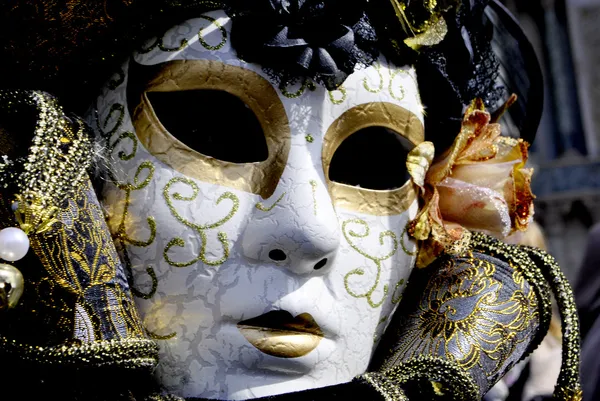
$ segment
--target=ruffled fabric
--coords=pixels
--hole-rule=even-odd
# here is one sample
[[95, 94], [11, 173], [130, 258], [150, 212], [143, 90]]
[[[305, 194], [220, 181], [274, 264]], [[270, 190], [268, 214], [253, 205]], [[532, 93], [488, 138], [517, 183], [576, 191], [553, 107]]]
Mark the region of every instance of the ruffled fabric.
[[452, 147], [426, 169], [431, 159], [431, 144], [426, 142], [413, 150], [406, 164], [415, 184], [420, 187], [423, 206], [415, 219], [409, 226], [409, 233], [422, 243], [417, 265], [423, 267], [428, 265], [442, 252], [452, 249], [459, 252], [467, 245], [470, 231], [483, 232], [498, 238], [505, 238], [517, 231], [525, 231], [533, 216], [533, 196], [530, 185], [533, 170], [525, 168], [528, 156], [528, 146], [526, 142], [501, 136], [500, 124], [490, 124], [491, 116], [487, 113], [481, 100], [476, 100], [466, 112], [461, 130]]

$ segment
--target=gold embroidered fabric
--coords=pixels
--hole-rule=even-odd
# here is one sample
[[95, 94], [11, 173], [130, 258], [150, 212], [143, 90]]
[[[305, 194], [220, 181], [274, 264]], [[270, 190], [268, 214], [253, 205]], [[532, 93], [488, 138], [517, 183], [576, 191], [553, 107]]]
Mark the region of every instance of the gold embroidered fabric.
[[130, 294], [128, 284], [101, 209], [89, 182], [81, 187], [75, 199], [68, 199], [65, 206], [58, 215], [59, 223], [55, 225], [51, 236], [32, 236], [31, 241], [33, 248], [48, 272], [49, 278], [61, 288], [75, 297], [73, 320], [74, 328], [73, 338], [85, 343], [103, 340], [134, 338], [144, 338], [144, 333], [141, 322]]
[[378, 373], [369, 373], [368, 380], [379, 392], [383, 391], [386, 399], [396, 399], [390, 391], [399, 387], [409, 399], [435, 398], [478, 401], [509, 369], [535, 349], [548, 331], [551, 314], [550, 295], [551, 289], [559, 306], [563, 336], [563, 352], [561, 369], [554, 395], [557, 400], [581, 400], [582, 395], [579, 377], [579, 331], [572, 290], [553, 258], [537, 248], [508, 245], [481, 233], [472, 233], [468, 251], [458, 254], [446, 254], [426, 269], [415, 271], [401, 305], [380, 346], [384, 351], [376, 356], [371, 367]]
[[[112, 365], [124, 368], [152, 369], [157, 363], [157, 346], [147, 338], [131, 296], [129, 286], [102, 211], [86, 172], [87, 165], [85, 155], [91, 154], [91, 143], [85, 125], [74, 138], [69, 118], [64, 115], [61, 108], [45, 93], [23, 91], [0, 92], [0, 109], [9, 113], [3, 115], [5, 123], [15, 116], [23, 126], [36, 126], [35, 132], [15, 132], [5, 129], [0, 135], [12, 138], [17, 147], [16, 153], [25, 156], [13, 159], [8, 155], [3, 156], [3, 184], [0, 188], [0, 228], [24, 224], [19, 218], [19, 212], [33, 205], [22, 194], [31, 194], [32, 199], [49, 199], [39, 211], [52, 210], [51, 219], [42, 219], [43, 230], [34, 225], [29, 233], [31, 248], [25, 258], [14, 263], [24, 276], [25, 290], [20, 302], [17, 306], [0, 317], [0, 355], [10, 356], [22, 362], [29, 361], [41, 366], [66, 366], [93, 367]], [[41, 96], [49, 102], [29, 102], [32, 96]], [[24, 117], [38, 118], [37, 125], [33, 124]], [[11, 174], [16, 176], [13, 185], [9, 184]]]
[[394, 335], [397, 340], [379, 371], [389, 374], [393, 372], [407, 374], [398, 367], [422, 357], [427, 357], [449, 362], [473, 381], [479, 398], [533, 347], [540, 339], [537, 333], [540, 326], [540, 317], [538, 295], [520, 272], [518, 266], [487, 255], [471, 250], [460, 256], [445, 256], [428, 268], [428, 274], [415, 273], [418, 277], [411, 278], [411, 287], [407, 290], [418, 290], [417, 296], [405, 294], [404, 310], [413, 311], [403, 318]]

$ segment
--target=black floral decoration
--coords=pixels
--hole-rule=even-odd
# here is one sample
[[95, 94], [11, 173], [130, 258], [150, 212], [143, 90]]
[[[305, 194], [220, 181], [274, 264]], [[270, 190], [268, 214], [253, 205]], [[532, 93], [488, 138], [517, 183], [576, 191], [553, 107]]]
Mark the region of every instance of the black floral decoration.
[[337, 88], [356, 68], [372, 64], [379, 54], [376, 34], [365, 12], [365, 1], [333, 0], [326, 1], [312, 0], [263, 0], [243, 1], [233, 1], [229, 11], [234, 21], [231, 37], [232, 43], [240, 58], [250, 62], [258, 62], [269, 71], [276, 81], [283, 85], [293, 82], [303, 77], [322, 84], [330, 90]]

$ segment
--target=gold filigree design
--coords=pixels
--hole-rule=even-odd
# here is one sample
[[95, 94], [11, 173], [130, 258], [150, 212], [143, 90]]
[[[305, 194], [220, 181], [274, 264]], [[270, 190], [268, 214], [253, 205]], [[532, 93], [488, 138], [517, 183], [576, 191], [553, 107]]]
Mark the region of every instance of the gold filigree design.
[[113, 143], [108, 145], [108, 149], [107, 150], [109, 154], [112, 154], [117, 145], [123, 141], [124, 139], [128, 139], [132, 141], [132, 148], [131, 152], [127, 153], [122, 150], [119, 151], [118, 156], [121, 160], [126, 161], [133, 159], [133, 158], [137, 152], [138, 143], [136, 137], [134, 133], [128, 131], [120, 134], [120, 135]]
[[24, 196], [18, 194], [14, 196], [17, 207], [15, 211], [15, 217], [21, 229], [28, 235], [34, 232], [40, 234], [51, 230], [53, 225], [58, 222], [56, 215], [59, 210], [59, 208], [55, 206], [47, 206], [40, 196], [33, 195], [29, 201], [25, 200]]
[[[130, 285], [132, 293], [136, 297], [144, 299], [150, 299], [156, 292], [158, 285], [158, 280], [153, 267], [151, 266], [146, 267], [146, 271], [151, 281], [151, 287], [148, 292], [144, 292], [136, 288], [133, 281], [133, 271], [131, 259], [126, 244], [134, 246], [143, 247], [151, 246], [156, 236], [156, 225], [153, 217], [148, 217], [147, 221], [150, 232], [150, 237], [145, 241], [132, 239], [126, 232], [126, 222], [129, 217], [129, 209], [131, 205], [131, 192], [145, 188], [150, 183], [154, 173], [154, 166], [149, 162], [144, 162], [138, 168], [134, 177], [133, 183], [120, 183], [115, 176], [112, 170], [108, 170], [109, 177], [115, 186], [119, 189], [125, 192], [124, 198], [123, 209], [114, 240], [118, 251], [122, 255], [125, 268], [130, 278]], [[109, 132], [104, 133], [99, 123], [98, 113], [97, 115], [97, 127], [102, 135], [105, 136], [108, 142], [107, 151], [108, 157], [112, 157], [112, 154], [120, 143], [126, 140], [130, 140], [132, 144], [132, 149], [128, 154], [125, 150], [120, 150], [117, 155], [121, 160], [125, 161], [133, 159], [137, 153], [138, 145], [135, 134], [128, 132], [121, 133], [117, 139], [111, 144], [110, 139], [115, 132], [121, 127], [124, 116], [124, 107], [119, 104], [113, 104], [104, 122], [104, 128], [115, 111], [119, 111], [119, 116], [115, 125]], [[140, 182], [140, 176], [145, 170], [148, 171], [146, 178]]]
[[315, 217], [317, 214], [317, 198], [316, 193], [318, 184], [316, 180], [310, 180], [309, 182], [311, 186], [312, 195], [313, 199], [313, 210]]
[[[125, 106], [116, 102], [115, 104], [112, 104], [107, 115], [102, 124], [99, 115], [96, 111], [96, 126], [98, 130], [103, 138], [109, 138], [118, 131], [121, 127], [123, 123], [125, 115]], [[114, 126], [110, 130], [106, 131], [108, 125], [112, 118], [114, 118], [115, 113], [118, 113]]]
[[[177, 177], [170, 180], [163, 189], [163, 196], [172, 214], [179, 222], [195, 231], [198, 234], [201, 244], [200, 250], [198, 256], [187, 262], [176, 262], [171, 259], [169, 255], [171, 248], [175, 246], [183, 248], [186, 246], [186, 242], [181, 238], [173, 238], [166, 246], [163, 253], [165, 259], [169, 265], [176, 267], [188, 267], [200, 261], [209, 266], [217, 266], [222, 264], [229, 258], [229, 245], [226, 233], [222, 231], [218, 232], [217, 237], [222, 246], [223, 252], [223, 256], [216, 260], [209, 260], [206, 256], [207, 235], [205, 231], [221, 227], [235, 215], [239, 207], [239, 200], [237, 196], [229, 191], [224, 193], [216, 200], [216, 205], [227, 199], [232, 202], [231, 210], [221, 219], [213, 223], [202, 224], [197, 224], [190, 221], [181, 216], [175, 207], [172, 199], [179, 201], [193, 202], [197, 197], [199, 193], [199, 187], [195, 182], [187, 178], [181, 177]], [[170, 189], [175, 184], [185, 184], [192, 190], [192, 194], [188, 196], [181, 195], [181, 192], [170, 193]]]
[[408, 222], [405, 227], [400, 237], [400, 244], [403, 251], [403, 252], [409, 256], [416, 256], [417, 254], [417, 249], [415, 245], [415, 250], [411, 252], [405, 244], [405, 238], [409, 237], [408, 234], [408, 229], [410, 222]]
[[[339, 105], [343, 103], [347, 98], [347, 92], [344, 86], [340, 86], [339, 88], [333, 91], [329, 91], [329, 97], [332, 103], [336, 105]], [[334, 94], [336, 92], [342, 93], [340, 98], [336, 98]]]
[[[9, 118], [16, 117], [24, 110], [32, 111], [36, 119], [26, 156], [18, 160], [11, 160], [9, 156], [12, 152], [3, 156], [0, 169], [0, 187], [7, 189], [12, 187], [12, 209], [16, 206], [15, 215], [23, 231], [28, 234], [48, 232], [56, 222], [55, 216], [61, 204], [70, 197], [75, 195], [77, 187], [87, 180], [86, 169], [91, 160], [91, 141], [85, 124], [77, 118], [68, 118], [54, 97], [42, 92], [10, 90], [0, 92], [0, 106]], [[3, 151], [9, 152], [12, 146], [13, 138], [2, 141], [9, 146]], [[22, 172], [16, 174], [16, 164], [21, 166]], [[11, 137], [8, 132], [4, 137]]]
[[381, 71], [381, 64], [377, 61], [373, 66], [379, 77], [379, 85], [375, 89], [370, 86], [368, 82], [368, 77], [363, 78], [363, 87], [369, 92], [374, 93], [378, 93], [382, 91], [384, 86], [384, 80], [383, 75]]
[[288, 91], [288, 88], [284, 86], [280, 86], [280, 90], [283, 96], [287, 98], [293, 99], [298, 98], [302, 95], [303, 95], [306, 89], [309, 88], [309, 84], [312, 83], [307, 79], [305, 79], [302, 83], [299, 89], [294, 92], [292, 92]]
[[[197, 17], [206, 20], [217, 27], [221, 33], [222, 39], [220, 43], [216, 45], [211, 45], [207, 43], [202, 34], [202, 32], [206, 27], [200, 29], [197, 34], [199, 43], [208, 50], [214, 51], [219, 50], [224, 47], [227, 41], [227, 32], [223, 26], [214, 18], [207, 15], [201, 15]], [[165, 52], [171, 52], [180, 51], [187, 47], [190, 41], [186, 38], [181, 39], [179, 45], [175, 47], [169, 47], [164, 44], [165, 38], [168, 31], [156, 38], [152, 44], [145, 48], [138, 49], [138, 54], [146, 54], [158, 47], [161, 50]]]
[[155, 333], [150, 331], [151, 330], [146, 329], [146, 331], [149, 337], [154, 340], [168, 340], [172, 339], [176, 337], [176, 332], [173, 332], [169, 334], [165, 335], [159, 335]]
[[164, 34], [161, 36], [156, 38], [152, 44], [146, 48], [142, 48], [138, 50], [138, 54], [145, 54], [150, 52], [157, 47], [161, 50], [167, 52], [171, 52], [183, 50], [188, 44], [188, 40], [184, 38], [181, 40], [179, 46], [175, 47], [168, 47], [164, 45]]
[[392, 97], [398, 101], [401, 101], [405, 99], [406, 93], [405, 89], [402, 85], [398, 85], [398, 87], [400, 91], [400, 95], [396, 94], [395, 90], [394, 89], [394, 80], [399, 74], [403, 72], [406, 73], [405, 71], [401, 70], [394, 70], [396, 71], [391, 71], [390, 76], [388, 87], [389, 92]]
[[405, 283], [405, 279], [401, 279], [395, 286], [394, 292], [392, 294], [391, 304], [396, 304], [400, 303], [403, 297], [403, 293], [397, 294], [399, 289], [404, 289], [401, 287], [403, 287]]
[[264, 212], [270, 212], [283, 198], [286, 194], [286, 192], [283, 192], [272, 205], [268, 207], [264, 206], [261, 202], [259, 202], [254, 206], [259, 210], [260, 210]]
[[[379, 242], [381, 246], [385, 245], [384, 239], [388, 238], [392, 240], [393, 249], [389, 253], [379, 256], [370, 255], [353, 242], [353, 238], [367, 238], [370, 234], [370, 229], [368, 225], [364, 220], [358, 219], [351, 219], [342, 223], [342, 230], [344, 237], [352, 249], [361, 255], [372, 261], [375, 265], [377, 270], [374, 283], [366, 292], [358, 293], [351, 289], [349, 281], [352, 276], [364, 276], [365, 270], [361, 268], [354, 269], [344, 276], [344, 284], [347, 292], [352, 296], [356, 298], [365, 298], [368, 304], [373, 308], [377, 308], [384, 303], [389, 290], [387, 283], [383, 288], [383, 295], [381, 300], [376, 303], [373, 299], [373, 295], [380, 283], [382, 270], [382, 262], [391, 258], [395, 255], [398, 249], [398, 240], [395, 233], [391, 231], [384, 231], [379, 234]], [[358, 232], [347, 226], [350, 224], [357, 224], [362, 226], [363, 232]]]
[[223, 26], [214, 18], [206, 15], [202, 15], [198, 17], [208, 21], [217, 28], [221, 32], [222, 38], [221, 42], [216, 45], [211, 45], [206, 42], [202, 35], [202, 31], [207, 28], [201, 29], [198, 33], [198, 39], [202, 46], [208, 50], [214, 51], [219, 50], [224, 47], [227, 41], [227, 32]]
[[[156, 223], [154, 217], [150, 216], [146, 218], [150, 233], [147, 239], [143, 240], [131, 238], [127, 233], [127, 224], [129, 216], [129, 209], [131, 205], [131, 193], [146, 188], [152, 180], [155, 169], [154, 165], [150, 162], [146, 161], [139, 165], [133, 178], [133, 182], [122, 183], [114, 182], [118, 189], [125, 191], [123, 209], [120, 220], [114, 235], [116, 244], [120, 252], [123, 256], [125, 267], [129, 275], [133, 275], [131, 260], [126, 245], [130, 245], [138, 247], [148, 247], [153, 243], [156, 237], [157, 231]], [[151, 288], [149, 292], [144, 292], [138, 289], [131, 282], [131, 291], [137, 298], [150, 299], [155, 293], [158, 285], [158, 281], [153, 266], [147, 266], [146, 271], [151, 280]], [[137, 147], [134, 145], [132, 153], [127, 154], [122, 151], [118, 153], [120, 158], [126, 160], [134, 157]], [[127, 138], [136, 142], [134, 137], [124, 133], [116, 140], [111, 149], [114, 150], [118, 141]]]

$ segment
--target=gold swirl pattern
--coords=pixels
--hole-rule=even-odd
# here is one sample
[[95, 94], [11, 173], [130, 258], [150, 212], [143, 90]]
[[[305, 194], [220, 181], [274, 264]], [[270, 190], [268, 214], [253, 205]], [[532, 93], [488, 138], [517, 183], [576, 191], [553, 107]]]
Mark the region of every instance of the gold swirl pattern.
[[416, 256], [417, 252], [416, 245], [414, 250], [412, 251], [409, 250], [405, 243], [405, 238], [409, 238], [409, 241], [414, 242], [408, 235], [408, 227], [410, 223], [410, 220], [406, 225], [401, 235], [400, 240], [400, 244], [404, 253], [410, 256]]
[[395, 99], [399, 101], [402, 101], [405, 97], [406, 93], [405, 89], [402, 85], [398, 85], [398, 87], [400, 91], [400, 95], [397, 94], [394, 89], [394, 79], [401, 73], [403, 73], [409, 75], [406, 71], [400, 70], [395, 70], [397, 71], [392, 71], [390, 75], [389, 86], [389, 91], [391, 96]]
[[[202, 34], [202, 31], [207, 28], [200, 29], [197, 34], [198, 36], [198, 40], [202, 46], [208, 50], [215, 51], [224, 47], [227, 41], [227, 31], [216, 19], [207, 15], [200, 15], [199, 18], [209, 21], [213, 25], [221, 32], [222, 40], [216, 45], [211, 45], [207, 43]], [[154, 42], [149, 46], [138, 50], [138, 54], [146, 54], [158, 47], [161, 50], [167, 52], [174, 52], [182, 50], [189, 45], [189, 41], [185, 38], [181, 39], [179, 45], [175, 47], [169, 47], [164, 44], [165, 36], [167, 33], [166, 31], [164, 34], [156, 38]]]
[[[332, 103], [336, 105], [339, 105], [343, 103], [347, 98], [347, 92], [344, 86], [340, 86], [339, 88], [333, 91], [329, 91], [329, 97]], [[341, 93], [341, 97], [336, 97], [334, 94], [337, 92]]]
[[[103, 123], [100, 122], [100, 117], [96, 110], [96, 122], [97, 128], [103, 138], [109, 138], [115, 133], [119, 130], [123, 123], [125, 114], [125, 107], [121, 104], [116, 103], [111, 106], [108, 114], [105, 118]], [[108, 131], [106, 131], [108, 124], [113, 117], [115, 113], [118, 113], [114, 126]]]
[[[375, 264], [377, 271], [374, 284], [364, 293], [358, 293], [350, 288], [349, 280], [353, 276], [361, 276], [365, 274], [364, 269], [358, 268], [351, 271], [344, 276], [344, 284], [347, 291], [350, 295], [356, 298], [366, 298], [369, 305], [373, 308], [379, 308], [384, 302], [389, 290], [388, 285], [384, 285], [382, 298], [379, 302], [375, 302], [372, 297], [380, 282], [382, 269], [382, 262], [391, 258], [398, 252], [398, 240], [396, 234], [391, 231], [384, 231], [379, 234], [379, 241], [380, 245], [384, 246], [384, 239], [390, 238], [394, 247], [389, 253], [382, 256], [374, 256], [367, 253], [361, 249], [353, 242], [353, 238], [367, 238], [370, 234], [370, 229], [367, 223], [361, 219], [351, 219], [342, 223], [342, 230], [344, 237], [352, 249], [361, 255], [369, 259]], [[363, 227], [363, 232], [358, 232], [353, 229], [348, 227], [349, 224], [357, 224]]]
[[[216, 222], [202, 225], [191, 222], [181, 216], [173, 204], [173, 200], [192, 202], [196, 199], [199, 193], [199, 187], [195, 182], [189, 179], [181, 177], [177, 177], [170, 180], [164, 188], [163, 193], [164, 198], [172, 214], [179, 222], [192, 229], [198, 234], [201, 242], [201, 246], [198, 256], [187, 262], [176, 262], [171, 259], [169, 255], [171, 248], [175, 246], [183, 248], [186, 246], [186, 242], [181, 238], [173, 238], [166, 246], [163, 253], [165, 259], [169, 265], [176, 267], [188, 267], [200, 261], [209, 266], [218, 266], [224, 263], [229, 257], [229, 245], [226, 233], [222, 231], [218, 232], [217, 237], [223, 248], [223, 256], [216, 260], [210, 260], [206, 258], [207, 230], [219, 228], [231, 219], [235, 214], [239, 207], [239, 200], [237, 196], [230, 192], [226, 192], [221, 195], [216, 202], [218, 206], [223, 200], [227, 199], [231, 201], [232, 205], [231, 209], [226, 216]], [[173, 184], [184, 184], [190, 187], [192, 191], [191, 196], [183, 196], [180, 192], [176, 192], [171, 195], [170, 190]]]
[[374, 69], [375, 69], [379, 77], [379, 84], [377, 88], [373, 88], [369, 85], [368, 81], [368, 77], [363, 78], [363, 85], [365, 89], [369, 92], [374, 93], [378, 93], [382, 91], [384, 87], [384, 80], [383, 75], [381, 71], [381, 64], [377, 61], [374, 65]]
[[161, 50], [167, 52], [172, 52], [181, 50], [188, 45], [188, 40], [184, 38], [180, 41], [180, 45], [177, 47], [166, 47], [164, 44], [164, 33], [163, 36], [157, 37], [155, 41], [148, 47], [144, 49], [144, 48], [139, 49], [138, 52], [140, 54], [145, 54], [150, 52], [157, 47]]
[[310, 180], [309, 182], [311, 186], [312, 195], [313, 199], [313, 210], [315, 217], [317, 214], [317, 209], [318, 211], [317, 204], [317, 197], [316, 193], [318, 184], [316, 180]]
[[281, 201], [286, 194], [286, 192], [283, 192], [272, 205], [268, 207], [263, 204], [264, 203], [258, 202], [255, 206], [256, 208], [261, 211], [265, 212], [269, 212], [274, 209], [277, 204]]
[[122, 150], [118, 152], [118, 156], [121, 160], [126, 161], [131, 160], [135, 155], [137, 151], [138, 141], [137, 143], [136, 137], [134, 133], [128, 131], [121, 133], [119, 137], [111, 144], [110, 143], [107, 150], [109, 154], [112, 154], [118, 144], [122, 142], [124, 139], [128, 139], [132, 141], [132, 150], [129, 154]]
[[198, 34], [199, 41], [203, 47], [209, 50], [215, 51], [220, 49], [226, 44], [227, 40], [227, 32], [223, 26], [214, 18], [206, 15], [202, 15], [198, 17], [208, 21], [218, 29], [221, 33], [222, 39], [220, 43], [216, 45], [211, 45], [206, 42], [202, 35], [202, 30], [199, 31]]
[[[114, 182], [117, 187], [125, 192], [123, 209], [120, 221], [115, 234], [115, 242], [119, 251], [123, 256], [124, 264], [129, 276], [132, 276], [132, 264], [127, 249], [125, 245], [127, 244], [138, 247], [148, 247], [153, 243], [156, 237], [157, 231], [156, 223], [153, 217], [149, 216], [146, 220], [149, 228], [150, 234], [146, 240], [140, 240], [131, 238], [127, 233], [126, 227], [129, 216], [129, 209], [131, 205], [131, 193], [142, 189], [148, 186], [153, 177], [155, 169], [154, 165], [147, 161], [140, 164], [137, 169], [132, 182], [125, 183], [125, 184]], [[153, 267], [149, 266], [145, 269], [151, 280], [151, 289], [147, 292], [143, 292], [135, 288], [132, 282], [131, 289], [132, 293], [138, 298], [149, 299], [155, 294], [158, 285], [158, 281]], [[123, 151], [119, 152], [119, 157], [124, 160], [127, 160], [134, 157], [137, 148], [134, 144], [132, 153], [127, 154]], [[112, 147], [113, 151], [119, 141], [126, 138], [131, 139], [136, 143], [135, 137], [128, 135], [130, 133], [123, 133], [115, 142]], [[145, 173], [145, 178], [142, 178]]]
[[297, 98], [301, 96], [309, 86], [309, 80], [305, 79], [302, 83], [299, 89], [294, 92], [292, 92], [288, 91], [287, 87], [283, 86], [279, 88], [283, 96], [287, 97], [288, 98]]
[[393, 293], [392, 294], [392, 301], [391, 299], [392, 304], [397, 304], [401, 301], [403, 296], [403, 292], [400, 292], [400, 294], [398, 294], [398, 290], [402, 289], [403, 290], [405, 289], [403, 287], [405, 283], [405, 279], [401, 279], [396, 285]]

